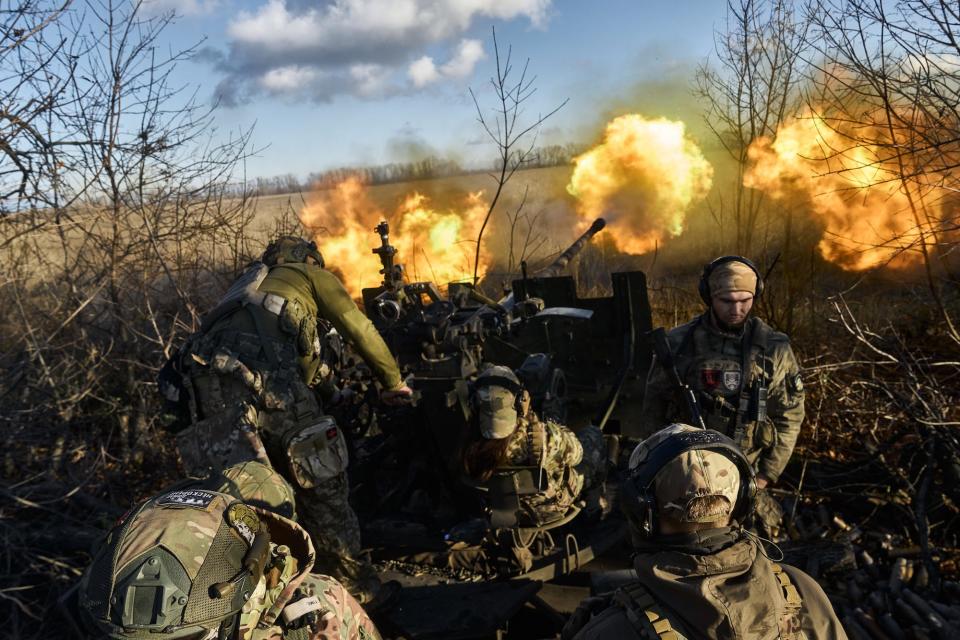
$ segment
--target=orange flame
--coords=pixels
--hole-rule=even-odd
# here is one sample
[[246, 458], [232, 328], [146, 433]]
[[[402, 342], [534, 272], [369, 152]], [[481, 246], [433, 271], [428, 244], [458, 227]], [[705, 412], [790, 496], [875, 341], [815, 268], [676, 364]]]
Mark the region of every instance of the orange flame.
[[744, 176], [743, 185], [764, 191], [778, 200], [800, 193], [809, 197], [814, 213], [825, 228], [817, 249], [825, 259], [845, 269], [859, 271], [887, 264], [903, 268], [921, 257], [916, 249], [920, 236], [912, 214], [909, 199], [880, 156], [879, 150], [869, 145], [850, 146], [847, 137], [836, 131], [817, 115], [807, 114], [781, 125], [774, 139], [760, 137], [748, 148], [748, 156], [752, 164]]
[[[373, 230], [379, 221], [387, 219], [391, 226], [391, 243], [397, 247], [396, 261], [404, 265], [407, 281], [430, 280], [440, 285], [472, 279], [476, 238], [488, 207], [481, 192], [467, 194], [461, 208], [442, 211], [433, 208], [427, 196], [414, 192], [404, 197], [391, 216], [376, 204], [359, 178], [351, 177], [326, 190], [312, 192], [300, 215], [302, 224], [313, 233], [326, 262], [343, 273], [344, 285], [353, 297], [359, 298], [363, 288], [380, 286], [382, 280], [380, 260], [372, 251], [380, 242]], [[490, 253], [482, 246], [478, 272], [481, 276], [490, 264]]]
[[566, 190], [577, 199], [577, 210], [584, 230], [597, 216], [602, 216], [619, 228], [612, 237], [621, 251], [635, 255], [649, 251], [665, 238], [678, 236], [683, 230], [687, 211], [693, 203], [705, 197], [712, 185], [713, 169], [698, 147], [686, 134], [684, 124], [662, 118], [649, 120], [639, 114], [628, 114], [616, 118], [606, 125], [603, 142], [574, 159], [575, 167]]

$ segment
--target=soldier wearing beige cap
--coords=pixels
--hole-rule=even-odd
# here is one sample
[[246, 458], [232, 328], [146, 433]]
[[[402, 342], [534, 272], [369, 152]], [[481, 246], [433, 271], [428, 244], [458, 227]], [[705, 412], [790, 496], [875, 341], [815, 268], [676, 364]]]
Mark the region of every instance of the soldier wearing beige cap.
[[[701, 316], [668, 332], [668, 343], [680, 378], [694, 391], [705, 426], [730, 436], [756, 467], [758, 487], [762, 489], [778, 480], [792, 454], [804, 415], [804, 392], [798, 365], [787, 336], [774, 330], [751, 314], [755, 301], [763, 293], [764, 281], [753, 262], [740, 256], [724, 256], [704, 266], [698, 289], [707, 309]], [[654, 361], [648, 377], [640, 421], [641, 433], [647, 435], [674, 421], [689, 419], [661, 363]], [[762, 522], [770, 533], [774, 533], [779, 521], [778, 506], [765, 493], [760, 501]]]
[[796, 568], [772, 562], [755, 538], [744, 533], [743, 525], [751, 518], [755, 479], [752, 466], [732, 441], [716, 431], [674, 423], [638, 445], [631, 456], [628, 476], [621, 488], [621, 505], [626, 514], [637, 552], [633, 560], [636, 578], [611, 593], [599, 594], [581, 603], [564, 628], [562, 639], [591, 640], [604, 638], [681, 640], [741, 638], [745, 640], [843, 640], [847, 637], [821, 587], [808, 575]]

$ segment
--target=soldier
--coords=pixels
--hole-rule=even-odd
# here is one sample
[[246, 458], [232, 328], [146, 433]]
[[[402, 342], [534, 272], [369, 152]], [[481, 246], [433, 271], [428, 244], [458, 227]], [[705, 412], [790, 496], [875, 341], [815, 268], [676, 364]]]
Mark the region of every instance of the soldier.
[[497, 468], [508, 466], [536, 466], [544, 468], [547, 485], [540, 494], [522, 497], [527, 511], [541, 524], [553, 521], [563, 516], [585, 491], [594, 490], [598, 498], [606, 468], [606, 448], [601, 431], [592, 425], [575, 432], [549, 420], [541, 421], [530, 407], [530, 395], [522, 389], [518, 378], [512, 370], [503, 366], [491, 366], [480, 373], [471, 390], [471, 407], [473, 411], [472, 432], [463, 451], [463, 468], [468, 477], [477, 482], [486, 482]]
[[[265, 640], [379, 640], [380, 635], [357, 601], [334, 578], [309, 573], [314, 561], [314, 547], [305, 529], [270, 510], [250, 505], [227, 494], [203, 489], [183, 488], [162, 493], [129, 511], [110, 533], [81, 580], [76, 596], [80, 623], [86, 633], [124, 640], [158, 638]], [[239, 475], [231, 481], [238, 491], [273, 499], [277, 485], [249, 486], [250, 477]], [[263, 476], [263, 469], [252, 469], [253, 476]], [[237, 479], [248, 484], [238, 488]]]
[[751, 464], [730, 439], [717, 432], [674, 423], [639, 444], [630, 456], [628, 476], [621, 488], [621, 501], [637, 553], [633, 565], [638, 578], [610, 594], [588, 599], [574, 613], [563, 630], [562, 639], [591, 640], [595, 638], [702, 639], [739, 638], [797, 640], [843, 640], [847, 637], [821, 587], [808, 575], [796, 568], [771, 562], [758, 542], [739, 525], [751, 515], [755, 476]]
[[[668, 332], [669, 347], [680, 379], [694, 391], [705, 426], [730, 436], [740, 446], [757, 470], [757, 486], [761, 489], [777, 481], [792, 454], [804, 415], [804, 392], [798, 365], [786, 334], [774, 331], [758, 318], [750, 316], [753, 304], [763, 291], [762, 277], [753, 262], [739, 256], [724, 256], [704, 266], [698, 289], [708, 310], [696, 319]], [[687, 419], [661, 361], [654, 360], [649, 373], [640, 420], [642, 433], [648, 435], [677, 420]], [[764, 515], [764, 521], [770, 528], [780, 520], [777, 514]], [[763, 493], [764, 513], [774, 507]]]
[[191, 337], [161, 375], [160, 388], [169, 399], [179, 399], [189, 415], [190, 426], [177, 435], [182, 460], [191, 474], [205, 474], [248, 459], [275, 466], [295, 487], [301, 522], [319, 547], [318, 568], [338, 578], [363, 602], [371, 602], [381, 586], [371, 565], [357, 557], [360, 550], [359, 523], [348, 502], [346, 441], [332, 417], [324, 413], [322, 404], [336, 402], [337, 395], [330, 364], [331, 342], [338, 335], [351, 342], [382, 386], [381, 400], [389, 404], [404, 402], [411, 395], [386, 344], [334, 275], [327, 271], [315, 243], [286, 235], [268, 246], [260, 261], [253, 263], [231, 287], [218, 305], [203, 318], [202, 329]]

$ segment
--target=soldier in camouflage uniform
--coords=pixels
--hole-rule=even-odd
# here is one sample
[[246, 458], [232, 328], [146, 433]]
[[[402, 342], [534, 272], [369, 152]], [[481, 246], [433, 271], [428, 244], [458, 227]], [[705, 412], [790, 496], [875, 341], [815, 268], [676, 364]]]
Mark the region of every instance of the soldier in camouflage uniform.
[[206, 475], [241, 461], [253, 460], [276, 467], [295, 487], [300, 520], [319, 547], [318, 568], [337, 577], [365, 602], [373, 598], [380, 584], [371, 566], [357, 557], [360, 550], [359, 523], [348, 501], [347, 444], [333, 418], [323, 412], [323, 405], [338, 401], [329, 360], [331, 344], [339, 336], [353, 344], [383, 388], [381, 399], [389, 404], [402, 402], [411, 395], [386, 344], [334, 275], [323, 268], [323, 259], [313, 242], [284, 236], [269, 246], [260, 261], [253, 263], [231, 287], [218, 305], [204, 317], [201, 330], [190, 338], [161, 377], [161, 390], [170, 399], [178, 399], [187, 406], [190, 425], [178, 434], [178, 449], [190, 475]]
[[[81, 624], [89, 634], [127, 640], [175, 638], [241, 640], [379, 640], [379, 633], [360, 605], [334, 578], [309, 573], [314, 561], [314, 548], [308, 533], [291, 520], [223, 493], [202, 489], [181, 488], [162, 493], [129, 511], [107, 537], [80, 582], [77, 597]], [[257, 496], [269, 502], [283, 496], [283, 485], [267, 478], [268, 468], [251, 468], [224, 476], [238, 493]], [[266, 479], [257, 486], [256, 478]]]
[[[777, 481], [791, 457], [804, 418], [804, 392], [798, 365], [786, 335], [775, 331], [758, 318], [750, 316], [753, 303], [763, 290], [762, 277], [750, 261], [738, 256], [726, 256], [713, 261], [704, 268], [699, 287], [700, 294], [709, 309], [700, 317], [668, 332], [668, 340], [679, 377], [694, 391], [706, 427], [720, 431], [734, 439], [758, 470], [757, 485], [761, 489]], [[662, 364], [655, 360], [650, 369], [640, 419], [641, 434], [648, 435], [677, 420], [689, 419]], [[772, 531], [779, 522], [778, 507], [765, 492], [760, 500], [764, 523]]]
[[621, 487], [621, 501], [637, 551], [633, 560], [636, 577], [613, 592], [586, 599], [573, 614], [561, 634], [563, 640], [627, 639], [722, 640], [737, 638], [761, 640], [845, 640], [846, 635], [821, 587], [808, 575], [796, 568], [771, 562], [755, 537], [746, 535], [740, 525], [751, 513], [752, 486], [755, 479], [751, 464], [730, 439], [715, 431], [676, 424], [660, 431], [638, 445], [630, 457], [628, 477]]
[[473, 386], [471, 405], [474, 411], [477, 436], [464, 450], [464, 467], [468, 476], [477, 481], [486, 481], [497, 468], [511, 466], [535, 466], [543, 469], [547, 484], [540, 493], [520, 498], [525, 510], [537, 524], [545, 524], [560, 519], [587, 490], [601, 489], [606, 469], [606, 448], [601, 431], [591, 424], [575, 433], [566, 427], [548, 420], [541, 420], [530, 408], [530, 395], [521, 389], [519, 380], [511, 369], [501, 366], [492, 366], [481, 372]]

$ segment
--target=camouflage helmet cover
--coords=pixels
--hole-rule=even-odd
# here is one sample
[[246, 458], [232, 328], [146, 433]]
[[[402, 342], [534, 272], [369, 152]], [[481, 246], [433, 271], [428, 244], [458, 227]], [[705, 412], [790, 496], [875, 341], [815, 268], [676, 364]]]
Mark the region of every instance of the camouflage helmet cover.
[[212, 478], [208, 485], [214, 491], [231, 495], [247, 504], [271, 511], [289, 519], [295, 520], [295, 498], [293, 488], [277, 471], [262, 463], [255, 461], [248, 461], [233, 465]]
[[112, 638], [136, 639], [202, 637], [220, 628], [222, 622], [232, 620], [250, 597], [262, 577], [263, 565], [269, 552], [269, 536], [256, 511], [228, 495], [202, 489], [185, 489], [165, 492], [135, 508], [115, 527], [95, 556], [80, 584], [79, 603], [83, 616], [90, 625]]
[[[715, 440], [727, 440], [722, 434], [682, 424], [672, 424], [651, 436], [639, 444], [630, 455], [629, 472], [633, 478], [645, 472], [653, 471], [652, 494], [659, 512], [681, 522], [716, 522], [733, 515], [743, 494], [741, 484], [751, 479], [742, 477], [741, 467], [749, 470], [749, 464], [741, 454], [735, 459], [725, 447], [714, 449], [696, 446], [682, 447], [670, 460], [662, 461], [659, 469], [643, 469], [648, 464], [653, 464], [654, 451], [668, 440], [685, 438], [685, 434], [697, 438], [711, 434]], [[707, 497], [723, 499], [719, 509], [704, 510], [700, 508]]]
[[517, 418], [516, 399], [521, 390], [520, 382], [516, 375], [510, 368], [503, 366], [490, 366], [480, 373], [474, 385], [474, 403], [477, 409], [481, 435], [486, 439], [503, 439], [513, 434], [517, 427]]
[[315, 242], [306, 240], [300, 237], [287, 235], [279, 237], [268, 245], [261, 258], [262, 262], [270, 266], [285, 263], [304, 263], [309, 256], [314, 259], [320, 267], [324, 267], [324, 260]]

